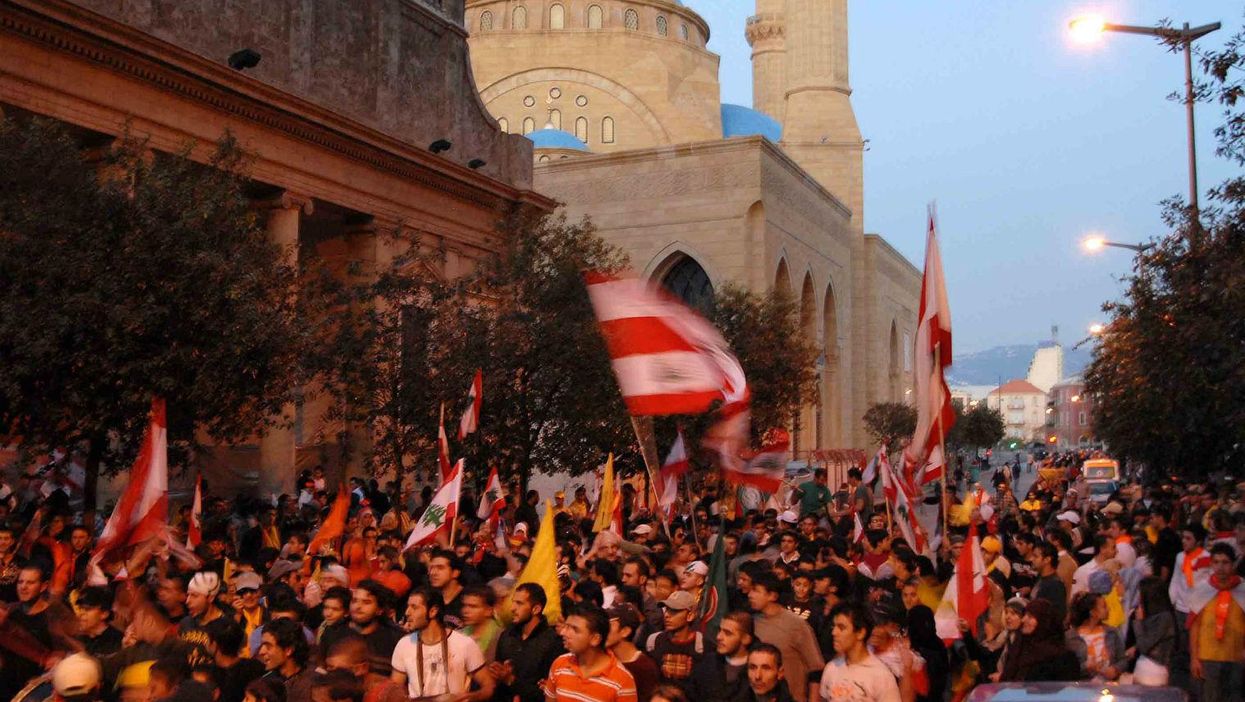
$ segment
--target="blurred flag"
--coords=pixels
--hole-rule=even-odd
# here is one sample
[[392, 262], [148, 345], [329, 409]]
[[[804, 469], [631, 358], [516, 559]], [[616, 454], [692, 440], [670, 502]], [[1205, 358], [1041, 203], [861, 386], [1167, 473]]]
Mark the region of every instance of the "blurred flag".
[[482, 371], [477, 369], [468, 394], [468, 406], [461, 417], [457, 437], [459, 441], [463, 440], [466, 436], [476, 431], [478, 426], [482, 401]]
[[167, 460], [167, 425], [165, 401], [156, 397], [152, 402], [148, 426], [144, 434], [140, 452], [130, 472], [126, 488], [120, 497], [99, 538], [91, 560], [100, 561], [111, 551], [161, 535], [167, 521], [168, 505]]
[[189, 522], [187, 526], [187, 532], [186, 547], [190, 549], [197, 548], [202, 539], [202, 476], [201, 473], [197, 475], [193, 496]]

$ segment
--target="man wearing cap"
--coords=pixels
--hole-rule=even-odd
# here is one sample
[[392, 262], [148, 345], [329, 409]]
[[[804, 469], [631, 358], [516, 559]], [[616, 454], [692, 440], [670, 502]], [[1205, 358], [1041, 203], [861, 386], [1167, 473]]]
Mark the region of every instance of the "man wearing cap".
[[659, 672], [654, 660], [638, 649], [633, 642], [641, 621], [639, 612], [632, 604], [622, 603], [605, 610], [609, 618], [610, 627], [606, 647], [631, 674], [635, 680], [638, 700], [648, 700], [652, 695], [653, 689], [658, 685]]
[[696, 560], [685, 566], [680, 575], [680, 589], [689, 593], [693, 596], [695, 604], [699, 604], [710, 568], [704, 561]]
[[[262, 605], [260, 599], [260, 588], [263, 583], [259, 575], [253, 572], [241, 572], [233, 578], [234, 593], [238, 596], [234, 605], [238, 620], [243, 627], [245, 639], [249, 640], [257, 628], [261, 627], [267, 617], [267, 611]], [[245, 653], [249, 655], [249, 650]]]
[[657, 664], [661, 683], [672, 684], [684, 689], [688, 686], [693, 668], [704, 652], [703, 635], [693, 628], [696, 601], [692, 593], [678, 589], [662, 602], [665, 630], [649, 635], [644, 648]]
[[753, 578], [748, 597], [750, 606], [754, 611], [754, 630], [756, 640], [776, 646], [781, 651], [784, 668], [792, 696], [798, 702], [817, 699], [818, 680], [825, 663], [812, 629], [804, 619], [788, 610], [779, 602], [782, 588], [777, 578], [771, 572], [759, 572]]
[[84, 653], [74, 653], [59, 661], [52, 670], [51, 681], [54, 694], [52, 699], [56, 702], [95, 702], [100, 699], [101, 677], [101, 669], [99, 663], [92, 657]]
[[998, 570], [1006, 580], [1011, 577], [1012, 567], [1007, 558], [1002, 555], [1003, 549], [1002, 544], [998, 537], [989, 534], [981, 540], [981, 547], [985, 564], [988, 572]]
[[186, 606], [188, 613], [178, 624], [178, 634], [181, 639], [189, 642], [204, 650], [208, 648], [208, 639], [202, 628], [207, 624], [225, 615], [215, 602], [220, 590], [220, 577], [213, 571], [201, 571], [194, 574], [187, 586]]
[[632, 529], [632, 541], [637, 544], [641, 545], [646, 544], [651, 537], [653, 532], [653, 527], [647, 523], [641, 523]]

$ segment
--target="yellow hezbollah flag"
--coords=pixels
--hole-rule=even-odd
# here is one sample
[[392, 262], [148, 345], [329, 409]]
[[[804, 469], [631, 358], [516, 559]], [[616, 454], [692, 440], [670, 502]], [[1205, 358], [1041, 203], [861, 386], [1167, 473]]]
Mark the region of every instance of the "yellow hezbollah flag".
[[[547, 601], [544, 611], [547, 621], [552, 624], [560, 620], [561, 614], [560, 590], [557, 569], [558, 564], [555, 539], [554, 509], [550, 503], [546, 500], [546, 508], [527, 564], [517, 579], [515, 586], [525, 583], [533, 583], [542, 587], [546, 593]], [[509, 616], [510, 608], [507, 602], [504, 612]]]
[[605, 467], [602, 487], [599, 496], [597, 508], [593, 526], [593, 533], [610, 530], [613, 518], [616, 496], [612, 453], [610, 453]]

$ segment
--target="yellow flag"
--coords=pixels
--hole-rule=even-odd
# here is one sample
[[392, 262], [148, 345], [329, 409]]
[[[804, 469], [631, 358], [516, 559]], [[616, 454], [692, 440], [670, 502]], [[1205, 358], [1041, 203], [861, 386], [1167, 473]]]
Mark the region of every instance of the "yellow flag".
[[[554, 511], [550, 503], [546, 500], [546, 508], [527, 564], [516, 581], [515, 586], [525, 583], [533, 583], [542, 587], [546, 593], [547, 601], [544, 611], [547, 621], [552, 624], [560, 620], [561, 616], [560, 590], [557, 569], [558, 562], [556, 550]], [[510, 615], [509, 600], [503, 610], [508, 619]]]
[[603, 482], [598, 499], [598, 503], [593, 526], [593, 533], [609, 530], [612, 522], [616, 498], [615, 493], [615, 485], [612, 453], [610, 453], [604, 471]]

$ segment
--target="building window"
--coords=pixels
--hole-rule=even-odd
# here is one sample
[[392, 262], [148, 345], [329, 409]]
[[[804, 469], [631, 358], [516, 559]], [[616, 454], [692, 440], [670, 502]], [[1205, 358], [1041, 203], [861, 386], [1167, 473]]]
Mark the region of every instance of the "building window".
[[493, 28], [493, 15], [491, 11], [485, 10], [480, 17], [480, 31], [491, 31]]
[[575, 102], [577, 106], [582, 107], [586, 106], [588, 103], [588, 99], [585, 95], [580, 95], [576, 98]]
[[505, 133], [509, 133], [508, 119], [504, 118], [498, 118], [498, 122], [500, 130]]
[[588, 140], [588, 122], [586, 118], [581, 116], [576, 119], [575, 126], [575, 135], [578, 139], [586, 144]]
[[559, 99], [562, 95], [562, 91], [557, 87], [552, 87], [549, 92], [549, 96], [554, 99]]
[[615, 142], [615, 124], [613, 119], [607, 116], [602, 119], [602, 142], [604, 143], [611, 144]]
[[563, 5], [559, 4], [555, 4], [550, 7], [549, 16], [549, 28], [556, 30], [564, 29], [565, 23], [565, 10]]
[[660, 36], [668, 36], [668, 22], [665, 16], [657, 16], [656, 23], [657, 31]]
[[538, 157], [538, 162], [549, 162], [551, 158], [547, 155], [542, 155]]
[[598, 5], [593, 5], [588, 8], [587, 19], [587, 25], [589, 29], [601, 29], [603, 25], [603, 13], [602, 8]]
[[629, 31], [634, 31], [638, 30], [639, 24], [639, 20], [638, 13], [633, 9], [629, 9], [625, 11], [624, 20], [624, 26]]
[[527, 9], [523, 6], [519, 6], [514, 9], [512, 16], [512, 28], [518, 30], [525, 30], [527, 27]]
[[535, 120], [531, 117], [526, 117], [523, 121], [523, 134], [525, 135], [530, 134], [535, 131]]
[[1087, 426], [1087, 413], [1083, 411], [1079, 412], [1078, 416], [1079, 426]]
[[666, 290], [692, 307], [704, 313], [711, 313], [714, 305], [714, 292], [711, 280], [701, 265], [689, 256], [684, 256], [673, 265], [662, 279], [661, 284]]
[[687, 24], [681, 24], [680, 29], [680, 35], [683, 40], [689, 40], [689, 30]]
[[529, 95], [524, 97], [523, 104], [527, 107], [533, 107], [536, 101], [534, 96]]
[[552, 109], [549, 112], [549, 123], [553, 129], [558, 129], [559, 131], [562, 127], [562, 119], [560, 110]]

